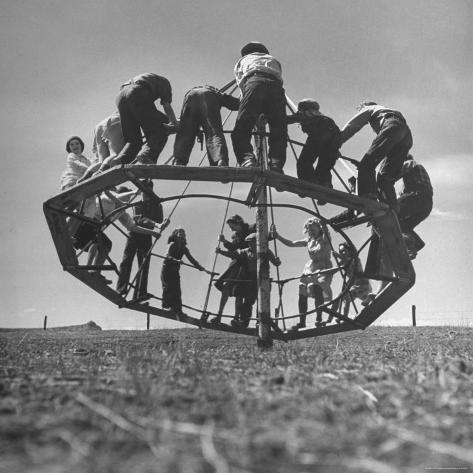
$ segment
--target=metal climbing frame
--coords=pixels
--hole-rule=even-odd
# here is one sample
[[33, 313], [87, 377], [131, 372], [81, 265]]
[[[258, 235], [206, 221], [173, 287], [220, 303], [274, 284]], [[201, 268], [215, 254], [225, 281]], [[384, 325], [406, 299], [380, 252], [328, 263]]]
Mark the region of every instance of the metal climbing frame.
[[[327, 188], [267, 170], [267, 156], [264, 124], [260, 123], [255, 133], [255, 146], [261, 166], [257, 168], [203, 167], [155, 165], [126, 165], [109, 170], [53, 197], [44, 203], [43, 208], [61, 264], [65, 270], [118, 306], [202, 327], [256, 336], [261, 346], [270, 346], [273, 339], [290, 340], [366, 328], [407, 291], [415, 283], [415, 274], [404, 244], [396, 216], [386, 205], [342, 191]], [[98, 196], [105, 189], [130, 182], [152, 197], [157, 198], [153, 193], [141, 184], [140, 179], [190, 181], [181, 195], [160, 197], [161, 202], [176, 201], [172, 214], [181, 200], [190, 198], [221, 199], [228, 201], [222, 225], [223, 230], [228, 210], [228, 203], [233, 202], [255, 208], [257, 224], [258, 268], [258, 284], [257, 325], [251, 328], [233, 327], [229, 324], [210, 324], [207, 319], [210, 313], [207, 309], [213, 276], [209, 280], [209, 285], [203, 308], [199, 309], [184, 305], [185, 314], [176, 314], [172, 311], [159, 308], [150, 303], [128, 301], [89, 271], [95, 269], [118, 272], [117, 267], [111, 260], [99, 268], [79, 264], [80, 253], [75, 250], [68, 229], [67, 219], [88, 222], [103, 229], [110, 223], [112, 215], [102, 215], [101, 223], [86, 217], [76, 210], [79, 202]], [[319, 309], [342, 322], [295, 331], [286, 329], [286, 320], [297, 318], [300, 314], [285, 316], [282, 301], [284, 284], [299, 277], [282, 280], [277, 270], [277, 280], [270, 279], [268, 262], [265, 256], [268, 249], [268, 207], [274, 223], [274, 210], [280, 207], [293, 209], [321, 219], [326, 224], [330, 224], [319, 212], [316, 201], [321, 200], [346, 209], [355, 210], [363, 216], [345, 225], [349, 226], [364, 223], [370, 223], [373, 233], [363, 246], [370, 244], [370, 255], [368, 259], [379, 261], [381, 250], [383, 259], [388, 260], [389, 274], [380, 274], [379, 264], [370, 264], [370, 269], [366, 268], [365, 276], [387, 282], [385, 286], [368, 305], [349, 318], [334, 308], [333, 300], [322, 305]], [[191, 181], [231, 183], [230, 195], [189, 194], [184, 195]], [[271, 189], [297, 195], [302, 198], [313, 199], [314, 211], [302, 205], [273, 203]], [[249, 183], [250, 189], [246, 200], [235, 199], [231, 195], [233, 183]], [[271, 317], [270, 298], [270, 283], [277, 284], [279, 303], [275, 317]], [[337, 269], [343, 276], [343, 289], [339, 299], [349, 290], [353, 277], [347, 278], [344, 268], [339, 265]], [[343, 230], [344, 225], [332, 226], [349, 244], [354, 246]], [[288, 108], [294, 112], [294, 105], [288, 97]], [[163, 257], [153, 251], [153, 246], [150, 251], [151, 256]], [[294, 141], [289, 141], [290, 145], [296, 159], [294, 147]], [[336, 172], [345, 189], [350, 190]], [[233, 86], [232, 81], [221, 90]], [[198, 312], [196, 316], [188, 315], [192, 311]], [[132, 203], [119, 209], [131, 207]], [[212, 273], [215, 268], [215, 258]]]

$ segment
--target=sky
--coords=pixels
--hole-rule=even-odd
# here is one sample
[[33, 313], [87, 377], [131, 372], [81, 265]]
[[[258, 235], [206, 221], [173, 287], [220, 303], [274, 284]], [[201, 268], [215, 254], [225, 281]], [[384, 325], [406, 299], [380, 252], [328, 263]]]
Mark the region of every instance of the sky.
[[[249, 41], [260, 40], [282, 64], [286, 93], [295, 101], [311, 96], [320, 102], [321, 110], [342, 126], [355, 112], [355, 106], [365, 98], [402, 111], [415, 138], [412, 153], [428, 170], [434, 187], [434, 211], [417, 229], [427, 245], [414, 262], [417, 284], [379, 320], [379, 324], [408, 324], [411, 305], [416, 304], [420, 324], [449, 323], [471, 325], [473, 318], [471, 283], [473, 279], [472, 210], [473, 150], [472, 90], [473, 4], [470, 0], [377, 0], [217, 1], [101, 0], [76, 2], [65, 0], [3, 1], [0, 23], [0, 63], [2, 67], [0, 142], [2, 160], [1, 223], [0, 327], [40, 327], [46, 314], [50, 326], [80, 324], [92, 320], [107, 329], [145, 328], [144, 315], [118, 308], [62, 270], [42, 211], [42, 203], [59, 191], [59, 178], [66, 162], [65, 141], [72, 135], [80, 135], [86, 143], [85, 155], [91, 157], [93, 127], [115, 109], [114, 100], [121, 83], [142, 72], [155, 72], [168, 78], [173, 86], [173, 107], [178, 115], [184, 94], [191, 87], [204, 83], [221, 86], [231, 80], [241, 47]], [[187, 228], [191, 253], [206, 267], [211, 267], [226, 204], [188, 200], [179, 205], [171, 225]], [[184, 301], [201, 307], [209, 281], [200, 273], [182, 269]], [[298, 275], [307, 257], [305, 250], [280, 248], [282, 278]], [[277, 212], [278, 229], [285, 237], [300, 239], [305, 214]], [[343, 146], [342, 153], [360, 160], [375, 136], [368, 126]], [[160, 295], [159, 261], [154, 261], [150, 272], [150, 291]], [[184, 184], [179, 182], [160, 186], [161, 194], [180, 193]], [[288, 308], [296, 308], [297, 287], [285, 288]], [[174, 322], [152, 317], [151, 328], [177, 326]], [[255, 211], [233, 206], [229, 210], [251, 220]], [[295, 163], [288, 148], [287, 174], [295, 176]], [[229, 185], [215, 184], [207, 188], [228, 195]], [[172, 136], [157, 164], [171, 156]], [[116, 242], [112, 256], [119, 261], [124, 243]], [[235, 186], [235, 195], [245, 197], [249, 186]], [[201, 155], [197, 145], [190, 162], [197, 165]], [[290, 132], [295, 139], [305, 139], [294, 125]], [[165, 237], [156, 247], [165, 253]], [[337, 211], [329, 205], [323, 211], [330, 215]], [[218, 270], [223, 270], [228, 261], [218, 261]], [[293, 198], [277, 194], [275, 200]], [[232, 152], [229, 162], [236, 163]]]

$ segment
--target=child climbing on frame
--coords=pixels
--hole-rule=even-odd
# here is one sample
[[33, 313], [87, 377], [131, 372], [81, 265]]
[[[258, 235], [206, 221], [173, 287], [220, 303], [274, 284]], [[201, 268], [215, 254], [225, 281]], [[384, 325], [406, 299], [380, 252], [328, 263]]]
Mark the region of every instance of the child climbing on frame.
[[172, 232], [168, 239], [168, 247], [166, 256], [163, 263], [161, 272], [162, 292], [162, 307], [166, 309], [172, 309], [178, 316], [183, 315], [182, 310], [182, 296], [180, 278], [180, 268], [182, 257], [186, 256], [190, 263], [200, 271], [211, 273], [204, 268], [191, 254], [187, 246], [187, 242], [185, 230], [181, 228], [175, 228]]
[[[333, 119], [321, 113], [318, 102], [312, 99], [303, 99], [298, 104], [298, 108], [296, 113], [287, 117], [288, 124], [299, 123], [303, 132], [307, 134], [307, 139], [303, 147], [297, 162], [297, 178], [330, 188], [332, 188], [331, 170], [333, 169], [339, 154], [339, 149], [341, 145], [341, 133], [339, 128], [336, 124]], [[314, 170], [314, 164], [317, 159], [317, 164]]]
[[[350, 305], [351, 302], [358, 298], [363, 306], [368, 305], [374, 298], [373, 294], [371, 293], [372, 287], [369, 280], [365, 277], [361, 276], [363, 269], [360, 259], [356, 252], [356, 250], [345, 242], [339, 244], [339, 251], [334, 255], [339, 258], [340, 266], [345, 266], [346, 281], [344, 283], [344, 288], [345, 290], [345, 285], [354, 275], [353, 283], [342, 299], [343, 305], [343, 315], [348, 316]], [[337, 322], [341, 322], [339, 318]]]
[[[308, 308], [308, 297], [314, 298], [316, 308], [323, 304], [324, 302], [332, 299], [331, 283], [333, 274], [329, 270], [333, 267], [331, 259], [331, 247], [329, 230], [316, 217], [311, 217], [304, 223], [303, 232], [307, 238], [292, 241], [281, 236], [273, 225], [271, 229], [272, 236], [288, 247], [307, 247], [310, 259], [305, 265], [300, 279], [299, 288], [299, 297], [298, 304], [300, 316], [300, 322], [291, 329], [296, 330], [306, 327], [306, 315]], [[322, 320], [322, 310], [316, 310], [316, 326], [322, 326], [326, 324]]]
[[[217, 248], [215, 252], [238, 261], [242, 270], [239, 276], [239, 280], [235, 285], [235, 289], [233, 293], [235, 297], [235, 316], [231, 323], [232, 326], [238, 328], [247, 328], [251, 318], [252, 308], [257, 298], [258, 289], [257, 278], [257, 256], [256, 233], [251, 233], [245, 239], [249, 246], [238, 250], [231, 251], [227, 251]], [[280, 259], [274, 255], [272, 251], [268, 249], [266, 256], [273, 265], [278, 266], [281, 264]], [[212, 323], [220, 323], [220, 319]]]
[[[216, 324], [220, 323], [224, 308], [229, 297], [235, 297], [236, 292], [238, 292], [238, 279], [246, 279], [245, 272], [245, 265], [242, 265], [241, 259], [235, 258], [230, 262], [228, 267], [220, 276], [215, 283], [215, 287], [221, 292], [221, 297], [218, 312], [216, 316], [210, 320], [210, 323]], [[219, 235], [219, 240], [228, 251], [233, 252], [246, 248], [250, 245], [246, 239], [247, 236], [256, 231], [256, 224], [249, 224], [243, 220], [241, 216], [236, 214], [229, 218], [226, 222], [232, 231], [232, 233], [230, 241], [225, 238], [223, 234]]]

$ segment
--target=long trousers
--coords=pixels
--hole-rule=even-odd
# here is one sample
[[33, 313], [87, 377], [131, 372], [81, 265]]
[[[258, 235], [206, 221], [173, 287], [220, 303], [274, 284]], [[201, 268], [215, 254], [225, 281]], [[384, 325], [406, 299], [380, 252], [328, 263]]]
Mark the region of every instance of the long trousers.
[[215, 92], [202, 87], [191, 91], [186, 97], [182, 109], [180, 119], [180, 126], [175, 138], [174, 149], [174, 157], [177, 163], [186, 166], [201, 125], [205, 136], [207, 154], [210, 165], [215, 165], [221, 160], [228, 165], [228, 150], [224, 136], [220, 110], [220, 105], [218, 97]]
[[147, 235], [134, 232], [130, 232], [124, 251], [122, 261], [119, 268], [119, 278], [117, 284], [117, 292], [126, 292], [130, 277], [133, 261], [136, 255], [138, 264], [141, 269], [135, 282], [134, 299], [147, 294], [148, 278], [150, 259], [147, 254], [152, 245], [152, 239], [151, 235]]
[[[331, 183], [331, 176], [330, 172], [333, 168], [338, 157], [338, 152], [340, 145], [340, 140], [339, 135], [330, 137], [326, 140], [321, 140], [317, 135], [309, 134], [298, 159], [297, 164], [297, 175], [299, 179], [326, 184]], [[318, 159], [316, 168], [314, 170], [314, 162]]]
[[286, 160], [287, 134], [287, 125], [285, 109], [286, 102], [284, 89], [278, 81], [263, 77], [253, 76], [246, 80], [242, 87], [242, 95], [234, 129], [231, 136], [234, 151], [238, 163], [242, 164], [245, 160], [254, 156], [251, 143], [252, 131], [260, 115], [264, 114], [269, 125], [268, 154], [271, 167], [282, 169]]
[[[167, 120], [166, 115], [159, 111], [154, 104], [152, 93], [145, 85], [133, 84], [123, 86], [116, 99], [116, 103], [120, 116], [123, 135], [126, 144], [118, 155], [117, 160], [124, 164], [128, 164], [136, 158], [141, 162], [148, 162], [156, 163], [159, 155], [163, 149], [167, 141], [167, 133], [163, 125]], [[141, 130], [143, 130], [145, 142], [143, 145]]]
[[[399, 178], [402, 166], [413, 143], [411, 133], [409, 128], [404, 121], [394, 117], [386, 119], [380, 131], [377, 135], [369, 149], [360, 162], [358, 170], [359, 172], [358, 177], [359, 195], [364, 196], [371, 194], [378, 194], [378, 198], [382, 201], [394, 207], [396, 204], [396, 197], [394, 185], [395, 181]], [[376, 167], [382, 162], [381, 166], [376, 177]]]
[[398, 219], [402, 232], [412, 236], [416, 249], [421, 249], [425, 244], [413, 229], [427, 218], [431, 213], [433, 205], [432, 195], [430, 193], [422, 192], [412, 192], [410, 193], [403, 194], [398, 198], [399, 210]]

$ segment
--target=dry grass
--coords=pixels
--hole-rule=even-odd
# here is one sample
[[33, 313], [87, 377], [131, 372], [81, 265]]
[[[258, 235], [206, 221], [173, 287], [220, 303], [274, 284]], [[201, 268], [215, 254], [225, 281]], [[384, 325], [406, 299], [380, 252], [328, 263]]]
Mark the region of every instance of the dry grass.
[[10, 331], [0, 333], [0, 472], [111, 472], [222, 473], [245, 472], [420, 472], [440, 468], [459, 468], [461, 472], [473, 471], [473, 328], [371, 328], [366, 331], [286, 344], [277, 343], [272, 351], [260, 352], [253, 339], [192, 329], [143, 332], [95, 331]]

